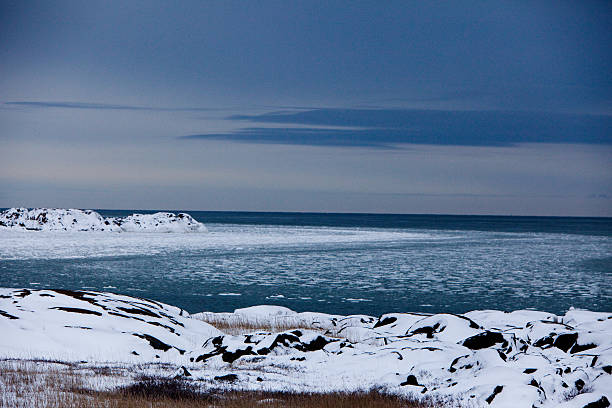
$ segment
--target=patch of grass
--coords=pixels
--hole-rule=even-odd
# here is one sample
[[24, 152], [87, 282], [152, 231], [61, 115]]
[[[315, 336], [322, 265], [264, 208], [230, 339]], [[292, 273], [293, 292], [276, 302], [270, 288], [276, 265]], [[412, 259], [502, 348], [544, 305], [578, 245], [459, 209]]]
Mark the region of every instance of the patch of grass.
[[142, 407], [159, 408], [225, 408], [248, 408], [255, 407], [278, 408], [284, 407], [295, 408], [411, 408], [442, 407], [443, 404], [432, 401], [416, 401], [388, 394], [381, 390], [373, 390], [354, 392], [336, 392], [327, 394], [259, 391], [238, 391], [215, 388], [204, 388], [210, 384], [184, 378], [148, 377], [139, 377], [132, 383], [107, 391], [96, 391], [85, 388], [84, 374], [71, 367], [54, 368], [38, 366], [32, 363], [4, 362], [0, 364], [0, 407], [22, 408], [31, 407], [60, 408], [84, 408], [88, 407], [121, 408], [138, 408]]
[[121, 395], [128, 398], [132, 397], [156, 400], [163, 399], [181, 401], [186, 401], [207, 400], [208, 395], [199, 391], [200, 390], [191, 383], [181, 378], [173, 378], [153, 376], [141, 376], [134, 383], [119, 388], [111, 394]]
[[322, 328], [315, 322], [300, 319], [293, 316], [278, 316], [266, 318], [258, 318], [242, 316], [238, 315], [228, 316], [219, 315], [215, 313], [201, 313], [194, 317], [211, 325], [224, 333], [231, 335], [237, 335], [251, 333], [258, 331], [270, 332], [274, 333], [292, 330], [310, 330], [319, 332], [332, 337], [337, 337], [337, 333], [332, 333]]

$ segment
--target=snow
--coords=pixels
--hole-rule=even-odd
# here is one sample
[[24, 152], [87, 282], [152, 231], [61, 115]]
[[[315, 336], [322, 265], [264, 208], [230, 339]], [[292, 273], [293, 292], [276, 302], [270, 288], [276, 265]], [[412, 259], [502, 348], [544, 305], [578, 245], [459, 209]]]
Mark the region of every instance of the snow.
[[[165, 360], [170, 361], [199, 344], [202, 339], [221, 334], [217, 329], [200, 320], [189, 318], [187, 313], [179, 308], [148, 300], [113, 294], [83, 291], [51, 290], [18, 290], [0, 289], [0, 353], [15, 358], [38, 358], [74, 361], [116, 361], [127, 362]], [[149, 343], [154, 338], [160, 342], [159, 347], [170, 347], [164, 353]]]
[[5, 260], [87, 258], [93, 258], [110, 256], [169, 255], [187, 251], [198, 253], [209, 251], [227, 251], [249, 253], [272, 247], [293, 248], [309, 248], [332, 245], [360, 245], [364, 243], [381, 243], [402, 241], [415, 242], [444, 239], [445, 235], [438, 239], [427, 233], [419, 233], [378, 230], [290, 227], [286, 226], [254, 226], [226, 225], [220, 226], [216, 224], [206, 234], [192, 233], [181, 233], [171, 234], [154, 231], [123, 233], [92, 232], [88, 233], [71, 230], [46, 230], [33, 232], [19, 228], [8, 228], [0, 226], [0, 259]]
[[[345, 316], [293, 311], [284, 307], [264, 305], [238, 309], [231, 313], [202, 313], [190, 315], [178, 308], [152, 301], [109, 293], [78, 291], [11, 289], [0, 289], [0, 358], [32, 358], [131, 364], [137, 372], [139, 364], [163, 362], [186, 367], [195, 380], [215, 381], [214, 376], [236, 374], [239, 381], [219, 385], [247, 390], [289, 390], [314, 392], [357, 390], [380, 387], [397, 394], [449, 398], [466, 406], [515, 407], [584, 407], [593, 402], [603, 406], [612, 398], [612, 313], [571, 310], [561, 316], [535, 311], [504, 312], [491, 310], [470, 312], [463, 315], [443, 314], [392, 313], [376, 317], [360, 315]], [[238, 335], [227, 335], [201, 320], [234, 323], [254, 322], [266, 327], [293, 327], [275, 332], [260, 330]]]
[[270, 305], [259, 305], [250, 307], [237, 309], [234, 312], [234, 314], [243, 316], [246, 318], [253, 317], [257, 318], [275, 316], [280, 316], [293, 315], [297, 313], [288, 308], [282, 306]]
[[105, 218], [95, 211], [90, 210], [37, 208], [33, 209], [19, 208], [11, 208], [0, 213], [0, 230], [33, 231], [96, 231], [119, 232], [172, 232], [176, 233], [183, 232], [206, 232], [206, 227], [201, 223], [195, 220], [188, 214], [182, 213], [176, 214], [165, 212], [160, 212], [152, 214], [135, 214], [125, 217], [111, 217]]

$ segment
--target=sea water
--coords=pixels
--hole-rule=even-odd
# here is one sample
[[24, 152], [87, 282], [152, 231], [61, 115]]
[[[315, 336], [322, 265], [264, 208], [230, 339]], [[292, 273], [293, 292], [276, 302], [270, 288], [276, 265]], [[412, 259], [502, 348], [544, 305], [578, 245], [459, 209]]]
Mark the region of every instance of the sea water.
[[[206, 224], [210, 232], [201, 234], [61, 232], [0, 232], [0, 286], [12, 287], [82, 289], [114, 292], [149, 298], [179, 306], [190, 312], [209, 311], [231, 311], [236, 308], [259, 304], [283, 305], [299, 311], [320, 311], [329, 313], [378, 315], [387, 312], [443, 312], [460, 313], [477, 309], [513, 310], [531, 308], [560, 314], [572, 307], [612, 312], [612, 218], [588, 218], [335, 214], [206, 212], [189, 212], [198, 220]], [[124, 216], [138, 211], [98, 211], [105, 216]]]

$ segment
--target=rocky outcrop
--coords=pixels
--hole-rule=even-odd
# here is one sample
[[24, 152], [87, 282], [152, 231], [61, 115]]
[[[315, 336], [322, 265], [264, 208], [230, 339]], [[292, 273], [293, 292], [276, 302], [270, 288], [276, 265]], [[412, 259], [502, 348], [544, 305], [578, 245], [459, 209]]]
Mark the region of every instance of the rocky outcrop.
[[[313, 392], [363, 390], [379, 386], [392, 393], [451, 399], [467, 406], [516, 407], [606, 407], [612, 397], [612, 313], [571, 310], [562, 316], [532, 311], [475, 311], [461, 315], [451, 314], [393, 313], [379, 317], [330, 315], [322, 313], [299, 313], [275, 305], [239, 309], [232, 313], [206, 313], [190, 316], [179, 308], [144, 299], [94, 291], [0, 289], [0, 357], [53, 359], [64, 361], [133, 362], [136, 370], [144, 363], [164, 362], [174, 365], [180, 375], [230, 388], [304, 391]], [[240, 335], [226, 334], [201, 321], [198, 317], [217, 322], [222, 326], [258, 323], [263, 327], [285, 326], [278, 332], [256, 330]]]
[[165, 212], [160, 212], [152, 214], [135, 214], [125, 217], [103, 217], [97, 212], [90, 210], [37, 208], [33, 209], [19, 208], [11, 208], [0, 213], [0, 229], [27, 231], [98, 231], [121, 232], [206, 232], [206, 227], [201, 223], [193, 219], [189, 214], [181, 213], [177, 214]]

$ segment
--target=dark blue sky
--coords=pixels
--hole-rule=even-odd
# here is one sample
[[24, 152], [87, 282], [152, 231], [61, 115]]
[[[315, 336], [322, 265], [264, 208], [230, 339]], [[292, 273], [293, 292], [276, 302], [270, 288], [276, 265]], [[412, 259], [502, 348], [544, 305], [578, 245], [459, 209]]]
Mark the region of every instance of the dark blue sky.
[[210, 209], [612, 215], [612, 6], [610, 2], [519, 1], [413, 2], [236, 2], [2, 1], [0, 9], [0, 136], [9, 158], [0, 165], [0, 206], [33, 205]]

